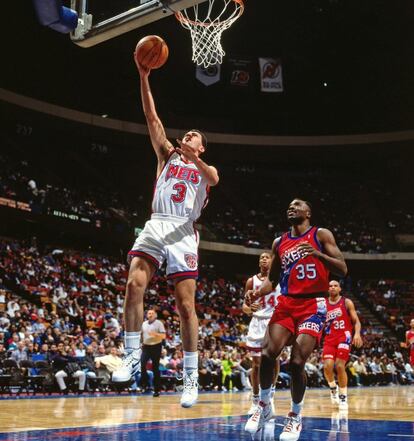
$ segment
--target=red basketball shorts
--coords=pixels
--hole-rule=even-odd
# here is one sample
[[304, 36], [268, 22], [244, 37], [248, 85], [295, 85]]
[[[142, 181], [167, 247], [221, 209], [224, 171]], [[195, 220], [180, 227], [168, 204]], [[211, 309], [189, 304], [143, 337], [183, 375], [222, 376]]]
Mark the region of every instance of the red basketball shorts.
[[326, 318], [326, 299], [322, 297], [307, 299], [290, 297], [282, 295], [278, 298], [279, 302], [268, 325], [277, 324], [286, 328], [294, 335], [304, 334], [308, 334], [320, 339]]
[[323, 360], [330, 359], [334, 360], [339, 359], [346, 361], [348, 361], [350, 354], [351, 347], [350, 344], [344, 341], [340, 342], [329, 342], [329, 341], [324, 344], [322, 356]]

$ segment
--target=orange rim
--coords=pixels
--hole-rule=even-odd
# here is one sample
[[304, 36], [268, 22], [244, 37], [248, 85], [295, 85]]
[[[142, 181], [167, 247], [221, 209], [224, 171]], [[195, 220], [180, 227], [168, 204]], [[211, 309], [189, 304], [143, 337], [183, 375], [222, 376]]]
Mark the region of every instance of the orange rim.
[[[175, 16], [181, 23], [190, 24], [194, 26], [202, 26], [204, 27], [217, 26], [218, 24], [222, 24], [226, 22], [226, 20], [220, 21], [213, 24], [211, 23], [206, 23], [194, 21], [187, 18], [180, 12], [182, 11], [175, 12]], [[236, 19], [242, 15], [244, 11], [244, 1], [242, 0], [232, 0], [240, 6], [239, 13], [238, 11], [238, 16], [233, 19]]]

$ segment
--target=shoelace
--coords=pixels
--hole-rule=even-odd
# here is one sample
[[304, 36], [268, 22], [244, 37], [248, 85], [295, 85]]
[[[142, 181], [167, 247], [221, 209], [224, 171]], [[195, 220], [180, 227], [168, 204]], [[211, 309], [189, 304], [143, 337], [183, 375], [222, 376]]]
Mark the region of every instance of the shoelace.
[[184, 382], [183, 386], [184, 392], [191, 392], [191, 390], [198, 387], [198, 377], [193, 373], [189, 373], [191, 374], [184, 374], [183, 377], [183, 382]]
[[294, 417], [287, 417], [285, 421], [285, 426], [283, 430], [283, 431], [288, 432], [292, 432], [294, 429], [294, 425], [293, 427], [294, 422], [299, 423]]
[[255, 412], [253, 413], [252, 417], [251, 417], [253, 421], [258, 421], [260, 419], [262, 411], [260, 408], [257, 408]]
[[131, 366], [133, 364], [134, 360], [138, 360], [140, 359], [133, 356], [134, 352], [135, 351], [131, 351], [127, 353], [126, 354], [123, 360], [123, 362], [124, 366], [127, 367]]

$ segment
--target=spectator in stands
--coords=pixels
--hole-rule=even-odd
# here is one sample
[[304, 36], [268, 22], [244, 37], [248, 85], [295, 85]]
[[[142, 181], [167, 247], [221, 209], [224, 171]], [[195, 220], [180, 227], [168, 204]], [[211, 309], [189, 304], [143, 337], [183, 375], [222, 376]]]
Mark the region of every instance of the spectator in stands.
[[56, 343], [57, 341], [57, 340], [53, 334], [53, 330], [52, 327], [48, 327], [45, 332], [40, 335], [40, 337], [42, 344], [49, 344]]
[[93, 346], [88, 346], [85, 351], [85, 356], [79, 359], [79, 363], [81, 368], [85, 373], [86, 375], [86, 379], [89, 380], [96, 379], [97, 377], [97, 372], [94, 361], [94, 350]]
[[[3, 361], [7, 358], [7, 351], [4, 344], [2, 343], [0, 343], [0, 367]], [[0, 374], [1, 372], [1, 367], [0, 369]]]
[[231, 384], [232, 376], [232, 370], [233, 364], [229, 355], [227, 352], [223, 352], [222, 357], [222, 380], [223, 388], [226, 392], [227, 391], [232, 389], [232, 382]]
[[181, 354], [179, 351], [174, 351], [174, 352], [171, 357], [168, 365], [166, 366], [170, 369], [176, 372], [180, 372], [182, 368], [183, 364], [183, 362]]
[[365, 357], [361, 356], [359, 356], [353, 363], [353, 367], [355, 371], [356, 379], [357, 386], [361, 386], [361, 384], [368, 385], [369, 383], [368, 378], [368, 374], [364, 361]]
[[305, 371], [308, 377], [308, 382], [309, 386], [316, 387], [322, 386], [323, 378], [323, 371], [322, 367], [318, 361], [318, 357], [314, 352], [305, 363]]
[[36, 343], [31, 342], [27, 344], [27, 354], [28, 360], [32, 361], [33, 356], [39, 353], [40, 351], [39, 345]]
[[74, 355], [77, 357], [85, 357], [86, 355], [86, 350], [85, 346], [83, 342], [79, 342], [76, 344], [74, 344]]
[[5, 309], [6, 299], [6, 292], [4, 288], [3, 281], [0, 277], [0, 311], [4, 311], [6, 308]]
[[113, 315], [108, 313], [109, 314], [105, 314], [104, 319], [105, 317], [104, 325], [104, 329], [107, 331], [114, 331], [117, 337], [119, 335], [121, 327], [120, 326], [119, 322]]
[[404, 366], [406, 376], [411, 385], [413, 382], [414, 384], [414, 370], [408, 360], [406, 360]]
[[[109, 351], [109, 354], [101, 356], [95, 358], [95, 365], [98, 370], [102, 367], [105, 369], [103, 373], [107, 379], [111, 376], [113, 372], [120, 368], [122, 363], [122, 359], [119, 355], [119, 349], [114, 346], [112, 346]], [[102, 351], [102, 346], [99, 347], [100, 351]]]
[[46, 331], [46, 327], [44, 323], [43, 324], [43, 319], [39, 317], [33, 325], [32, 327], [33, 331], [39, 334], [43, 333]]
[[8, 302], [7, 307], [7, 313], [10, 318], [14, 318], [16, 313], [16, 312], [20, 310], [20, 306], [19, 305], [15, 299], [12, 299]]
[[200, 387], [204, 390], [210, 390], [212, 383], [212, 365], [210, 357], [210, 352], [207, 350], [199, 352], [199, 383]]
[[374, 378], [374, 382], [377, 384], [384, 384], [385, 382], [385, 376], [383, 370], [382, 370], [380, 361], [379, 357], [375, 356], [369, 364], [372, 374]]
[[222, 362], [218, 355], [218, 351], [214, 351], [212, 354], [210, 361], [211, 363], [212, 386], [215, 390], [217, 390], [221, 391], [222, 389]]
[[160, 370], [166, 370], [170, 360], [170, 358], [166, 349], [164, 348], [163, 347], [161, 351], [160, 364]]
[[24, 361], [28, 360], [28, 351], [23, 341], [19, 341], [17, 344], [17, 348], [11, 352], [10, 358], [14, 360], [20, 367], [20, 362], [24, 360]]
[[9, 329], [10, 325], [10, 320], [7, 316], [5, 312], [0, 312], [0, 331], [3, 332], [7, 331]]
[[285, 387], [290, 387], [291, 380], [290, 369], [290, 354], [291, 353], [286, 350], [285, 350], [281, 353], [279, 361], [280, 359], [279, 378], [281, 379], [282, 383]]
[[236, 349], [231, 353], [232, 369], [232, 373], [231, 377], [233, 388], [236, 387], [240, 391], [244, 390], [247, 384], [247, 370], [243, 367], [242, 362], [241, 354]]
[[[7, 340], [7, 347], [10, 352], [16, 350], [18, 346], [19, 338], [17, 332], [13, 332], [11, 336], [12, 337]], [[10, 330], [9, 335], [12, 330], [16, 329], [17, 328], [13, 325]]]
[[57, 345], [57, 351], [53, 355], [51, 359], [53, 368], [57, 382], [62, 393], [66, 395], [68, 393], [66, 385], [64, 379], [70, 376], [79, 380], [78, 389], [78, 394], [82, 394], [85, 390], [86, 376], [85, 372], [82, 371], [75, 357], [69, 355], [68, 351], [69, 347], [65, 348], [62, 342]]

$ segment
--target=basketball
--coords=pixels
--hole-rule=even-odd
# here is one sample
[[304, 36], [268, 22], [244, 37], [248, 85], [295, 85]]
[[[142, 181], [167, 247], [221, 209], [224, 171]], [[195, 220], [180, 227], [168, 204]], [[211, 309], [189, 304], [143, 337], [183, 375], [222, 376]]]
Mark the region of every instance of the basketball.
[[155, 69], [159, 68], [164, 65], [168, 58], [169, 51], [167, 45], [164, 40], [160, 37], [156, 35], [148, 35], [150, 36], [143, 37], [138, 43], [136, 47], [134, 55], [137, 62], [141, 65], [147, 68], [151, 69]]

